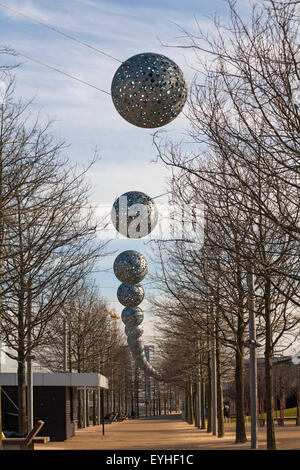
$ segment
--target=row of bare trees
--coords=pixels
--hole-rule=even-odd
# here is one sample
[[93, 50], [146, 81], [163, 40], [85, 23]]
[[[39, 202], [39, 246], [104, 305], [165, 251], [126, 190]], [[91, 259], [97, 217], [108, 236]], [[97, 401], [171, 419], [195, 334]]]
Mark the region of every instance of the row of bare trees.
[[[26, 433], [26, 396], [25, 379], [26, 361], [33, 353], [42, 357], [52, 338], [53, 328], [69, 310], [72, 316], [72, 302], [76, 293], [91, 275], [96, 263], [106, 255], [106, 242], [100, 241], [96, 232], [104, 228], [104, 221], [96, 218], [90, 202], [90, 190], [86, 178], [87, 171], [97, 160], [97, 154], [80, 169], [65, 157], [66, 145], [52, 136], [50, 122], [43, 123], [40, 117], [33, 114], [32, 103], [23, 103], [17, 100], [14, 89], [14, 80], [6, 74], [5, 80], [6, 88], [0, 107], [0, 235], [1, 337], [3, 342], [7, 347], [6, 354], [17, 362], [18, 380], [19, 432]], [[106, 326], [100, 312], [105, 300], [101, 299], [97, 306], [93, 304], [93, 324], [100, 324], [101, 334], [104, 334]], [[77, 371], [83, 365], [83, 360], [77, 356]], [[91, 293], [90, 302], [95, 303]], [[96, 345], [101, 344], [101, 337]]]
[[[189, 123], [188, 138], [177, 141], [159, 132], [155, 134], [154, 141], [159, 158], [173, 171], [169, 189], [171, 203], [175, 208], [175, 214], [184, 213], [186, 207], [196, 209], [200, 205], [205, 207], [204, 241], [198, 233], [189, 233], [187, 238], [193, 238], [200, 248], [196, 249], [190, 244], [181, 242], [157, 244], [156, 258], [162, 267], [156, 273], [161, 282], [162, 297], [153, 303], [158, 316], [164, 317], [167, 322], [160, 331], [165, 341], [161, 345], [162, 353], [169, 361], [173, 354], [179, 354], [176, 344], [180, 343], [180, 358], [186, 349], [186, 361], [178, 360], [178, 375], [193, 373], [199, 368], [199, 361], [192, 352], [199, 338], [198, 357], [202, 354], [207, 358], [211, 338], [216, 342], [216, 351], [220, 346], [218, 391], [222, 390], [220, 383], [227, 367], [221, 357], [230, 358], [235, 369], [236, 405], [236, 442], [246, 441], [244, 413], [245, 386], [244, 381], [245, 342], [248, 338], [247, 273], [251, 265], [255, 275], [255, 309], [258, 341], [264, 350], [266, 411], [267, 415], [267, 449], [276, 449], [273, 414], [274, 410], [273, 363], [274, 354], [282, 352], [299, 337], [299, 300], [300, 295], [299, 272], [299, 170], [300, 108], [295, 96], [295, 82], [300, 87], [299, 64], [300, 59], [299, 32], [299, 2], [287, 2], [268, 0], [252, 7], [250, 15], [245, 19], [240, 15], [238, 5], [229, 0], [228, 5], [230, 16], [229, 24], [223, 24], [215, 17], [210, 34], [203, 33], [199, 27], [197, 35], [181, 29], [187, 43], [177, 47], [191, 48], [196, 56], [193, 65], [196, 75], [190, 91], [187, 113]], [[205, 368], [205, 380], [210, 375], [209, 364]], [[193, 223], [186, 212], [184, 221]]]

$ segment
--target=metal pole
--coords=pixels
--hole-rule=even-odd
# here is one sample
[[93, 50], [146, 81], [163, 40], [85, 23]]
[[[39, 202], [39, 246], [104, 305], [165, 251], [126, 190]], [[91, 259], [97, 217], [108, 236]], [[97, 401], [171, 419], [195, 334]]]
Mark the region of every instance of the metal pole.
[[97, 418], [98, 416], [97, 423], [99, 425], [101, 425], [101, 402], [100, 389], [101, 388], [97, 389]]
[[33, 426], [33, 377], [32, 364], [32, 360], [30, 356], [29, 356], [27, 360], [27, 427], [28, 433], [32, 430]]
[[67, 321], [65, 318], [63, 321], [63, 372], [66, 373], [67, 373], [68, 368], [67, 365]]
[[27, 369], [27, 426], [28, 434], [32, 430], [34, 425], [33, 404], [33, 372], [32, 361], [33, 357], [31, 353], [32, 338], [31, 331], [31, 324], [32, 322], [31, 317], [32, 311], [31, 313], [32, 305], [32, 282], [33, 281], [29, 280], [28, 285], [27, 313], [28, 331], [27, 336], [28, 346]]
[[148, 387], [148, 382], [147, 380], [148, 378], [146, 374], [144, 374], [145, 386], [145, 415], [147, 418], [148, 414], [148, 395], [147, 391]]
[[200, 372], [200, 341], [198, 338], [197, 342], [198, 354], [198, 362], [199, 360], [197, 383], [196, 389], [197, 397], [197, 407], [196, 405], [197, 413], [197, 428], [200, 429], [201, 427], [201, 391]]
[[87, 416], [86, 399], [86, 389], [84, 386], [82, 395], [83, 397], [83, 428], [86, 428], [87, 422]]
[[248, 299], [249, 321], [249, 337], [250, 359], [250, 403], [251, 425], [251, 448], [256, 449], [258, 445], [257, 440], [257, 368], [256, 349], [257, 345], [256, 340], [256, 325], [254, 309], [254, 278], [253, 267], [250, 263], [248, 266], [247, 282], [248, 286]]
[[215, 339], [213, 336], [212, 341], [212, 425], [213, 435], [217, 435], [217, 385], [216, 368], [216, 364], [215, 343]]
[[[216, 358], [216, 345], [215, 336], [213, 332], [212, 335], [211, 339], [212, 343], [211, 350], [212, 372], [212, 429], [213, 435], [217, 435], [217, 381]], [[211, 313], [212, 325], [214, 325], [214, 310], [213, 303], [211, 303]]]
[[100, 391], [101, 413], [102, 427], [102, 435], [106, 434], [105, 433], [104, 415], [104, 391], [102, 388]]

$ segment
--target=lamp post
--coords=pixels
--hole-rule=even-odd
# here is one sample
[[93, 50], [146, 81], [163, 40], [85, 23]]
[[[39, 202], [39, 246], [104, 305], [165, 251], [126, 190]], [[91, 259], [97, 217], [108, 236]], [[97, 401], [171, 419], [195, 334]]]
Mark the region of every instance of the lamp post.
[[27, 369], [27, 426], [28, 434], [32, 429], [34, 424], [33, 401], [33, 369], [32, 362], [34, 358], [32, 354], [32, 281], [30, 278], [28, 282], [27, 295], [27, 319], [28, 327], [27, 338], [28, 346]]
[[68, 319], [64, 318], [63, 323], [63, 372], [66, 373], [68, 368], [67, 365], [67, 320]]
[[200, 429], [201, 427], [201, 379], [200, 360], [200, 341], [198, 337], [197, 341], [198, 357], [199, 364], [197, 370], [197, 384], [196, 388], [197, 396], [197, 428]]
[[[217, 435], [217, 378], [216, 355], [216, 345], [215, 336], [213, 333], [211, 336], [211, 353], [212, 375], [212, 429], [213, 435]], [[210, 312], [212, 321], [213, 321], [214, 315], [214, 309], [213, 302], [211, 302]]]

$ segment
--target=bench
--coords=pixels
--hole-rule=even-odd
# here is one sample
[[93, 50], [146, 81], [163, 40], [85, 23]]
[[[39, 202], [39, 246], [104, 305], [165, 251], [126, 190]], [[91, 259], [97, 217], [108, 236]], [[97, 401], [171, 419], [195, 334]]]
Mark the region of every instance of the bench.
[[37, 436], [38, 433], [44, 425], [43, 421], [39, 420], [34, 427], [28, 434], [25, 438], [6, 438], [2, 440], [2, 446], [3, 450], [34, 450], [34, 443], [45, 443], [50, 441], [50, 437], [46, 436], [45, 437], [41, 436]]
[[284, 422], [287, 421], [295, 421], [295, 424], [297, 424], [297, 417], [295, 416], [293, 417], [284, 417], [283, 419], [281, 418], [274, 418], [277, 422], [278, 425], [283, 426], [284, 426]]
[[111, 414], [104, 417], [104, 423], [106, 424], [110, 424], [114, 421], [116, 421], [117, 415], [116, 413], [111, 413]]
[[120, 422], [126, 420], [128, 420], [128, 414], [124, 415], [120, 413], [118, 413], [116, 419], [116, 421]]

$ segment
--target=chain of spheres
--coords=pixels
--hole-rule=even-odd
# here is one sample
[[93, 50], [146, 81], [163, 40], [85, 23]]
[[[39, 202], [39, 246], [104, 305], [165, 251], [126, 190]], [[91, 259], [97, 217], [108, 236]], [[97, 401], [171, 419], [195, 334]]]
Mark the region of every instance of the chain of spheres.
[[[127, 343], [136, 364], [147, 375], [151, 376], [157, 380], [161, 380], [160, 376], [156, 370], [150, 364], [144, 352], [143, 331], [142, 323], [144, 318], [143, 310], [138, 306], [144, 300], [144, 290], [140, 283], [144, 278], [148, 272], [148, 264], [144, 256], [140, 253], [134, 250], [127, 250], [120, 253], [116, 258], [113, 266], [114, 274], [121, 283], [117, 291], [117, 296], [120, 303], [125, 307], [122, 312], [121, 318], [125, 326], [125, 333], [127, 337]], [[139, 192], [128, 192], [119, 197], [115, 202], [112, 209], [112, 220], [116, 229], [129, 239], [130, 225], [133, 224], [138, 235], [132, 238], [140, 238], [150, 233], [157, 221], [157, 209], [153, 200], [143, 193]], [[145, 231], [141, 230], [142, 226]]]
[[[127, 59], [117, 70], [113, 78], [111, 88], [111, 94], [114, 106], [120, 115], [131, 124], [143, 128], [155, 128], [163, 126], [175, 119], [181, 112], [185, 104], [187, 96], [187, 85], [181, 69], [170, 59], [162, 55], [154, 53], [142, 53]], [[143, 321], [143, 311], [138, 305], [144, 300], [144, 291], [140, 283], [148, 273], [148, 263], [142, 254], [133, 250], [128, 250], [119, 254], [115, 260], [113, 268], [116, 276], [122, 284], [118, 287], [117, 295], [119, 302], [125, 307], [122, 312], [121, 317], [124, 324], [128, 346], [136, 363], [146, 374], [158, 380], [162, 380], [159, 374], [150, 364], [144, 352], [143, 329], [141, 325]], [[141, 238], [149, 234], [154, 228], [157, 222], [158, 214], [156, 206], [153, 200], [145, 194], [137, 191], [130, 191], [119, 197], [113, 205], [111, 215], [112, 222], [119, 233], [128, 238]]]

